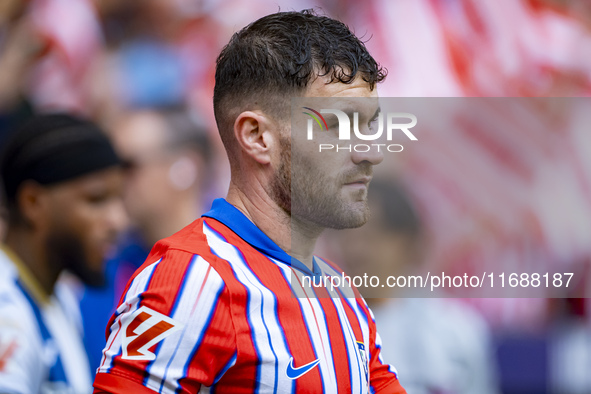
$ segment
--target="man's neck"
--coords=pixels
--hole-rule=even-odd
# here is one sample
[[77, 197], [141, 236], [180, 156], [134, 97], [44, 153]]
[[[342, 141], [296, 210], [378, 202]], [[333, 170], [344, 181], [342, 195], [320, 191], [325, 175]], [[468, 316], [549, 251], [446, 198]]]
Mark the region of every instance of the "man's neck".
[[238, 187], [232, 181], [226, 200], [238, 209], [283, 250], [291, 256], [305, 264], [308, 268], [313, 269], [313, 253], [316, 242], [322, 230], [313, 225], [292, 220], [291, 216], [274, 202], [267, 193]]
[[46, 254], [42, 252], [43, 250], [41, 245], [42, 241], [35, 238], [29, 231], [22, 229], [13, 229], [9, 228], [6, 235], [5, 244], [16, 256], [30, 272], [46, 296], [51, 295], [61, 270], [55, 267], [50, 267]]

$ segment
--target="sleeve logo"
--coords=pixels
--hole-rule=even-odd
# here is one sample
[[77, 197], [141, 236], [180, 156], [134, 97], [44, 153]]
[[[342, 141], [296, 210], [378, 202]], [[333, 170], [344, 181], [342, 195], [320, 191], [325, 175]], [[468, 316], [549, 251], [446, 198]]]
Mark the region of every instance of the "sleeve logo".
[[169, 317], [153, 310], [145, 306], [142, 306], [132, 314], [122, 328], [124, 335], [122, 342], [122, 358], [129, 360], [143, 360], [150, 361], [155, 359], [155, 354], [149, 350], [153, 346], [180, 329], [181, 325]]

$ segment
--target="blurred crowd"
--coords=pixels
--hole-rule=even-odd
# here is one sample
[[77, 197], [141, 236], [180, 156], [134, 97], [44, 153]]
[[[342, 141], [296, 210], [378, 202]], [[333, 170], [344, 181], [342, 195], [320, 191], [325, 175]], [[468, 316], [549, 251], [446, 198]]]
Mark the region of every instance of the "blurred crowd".
[[[367, 0], [268, 1], [208, 0], [3, 0], [0, 4], [0, 144], [15, 126], [35, 113], [67, 112], [91, 119], [108, 132], [123, 161], [126, 178], [124, 196], [130, 227], [121, 234], [121, 246], [106, 259], [108, 287], [80, 290], [87, 348], [93, 369], [100, 361], [105, 326], [127, 281], [157, 240], [173, 233], [204, 213], [214, 198], [225, 195], [230, 174], [213, 119], [212, 96], [216, 56], [234, 32], [263, 15], [277, 11], [316, 7], [326, 14], [346, 22], [365, 41], [370, 52], [388, 71], [387, 80], [378, 87], [381, 97], [418, 97], [435, 106], [458, 97], [497, 97], [452, 120], [448, 132], [432, 132], [376, 172], [379, 179], [396, 187], [385, 195], [398, 196], [403, 213], [392, 215], [395, 224], [390, 237], [384, 240], [382, 256], [399, 256], [393, 271], [415, 263], [457, 273], [503, 266], [512, 273], [534, 268], [562, 267], [565, 272], [577, 272], [576, 283], [559, 298], [416, 300], [373, 302], [385, 349], [389, 348], [405, 384], [405, 374], [416, 393], [494, 392], [517, 393], [591, 393], [591, 305], [588, 301], [591, 279], [591, 140], [585, 116], [591, 93], [591, 3], [586, 0]], [[373, 246], [359, 253], [351, 241], [335, 245], [327, 239], [326, 250], [333, 250], [336, 262], [344, 256], [365, 256]], [[403, 346], [407, 336], [417, 344], [409, 350]], [[416, 373], [421, 368], [440, 373]], [[528, 97], [523, 102], [508, 97]]]

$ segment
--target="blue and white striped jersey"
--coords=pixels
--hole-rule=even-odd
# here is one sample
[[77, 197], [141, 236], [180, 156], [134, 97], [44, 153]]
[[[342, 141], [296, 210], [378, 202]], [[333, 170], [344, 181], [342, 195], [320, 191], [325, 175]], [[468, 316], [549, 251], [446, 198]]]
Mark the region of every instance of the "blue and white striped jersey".
[[49, 297], [44, 294], [30, 273], [8, 249], [0, 250], [0, 330], [0, 392], [24, 394], [50, 393], [55, 394], [70, 394], [87, 393], [92, 390], [87, 357], [82, 344], [80, 328], [75, 324], [79, 312], [75, 299], [67, 297], [66, 289], [62, 288]]

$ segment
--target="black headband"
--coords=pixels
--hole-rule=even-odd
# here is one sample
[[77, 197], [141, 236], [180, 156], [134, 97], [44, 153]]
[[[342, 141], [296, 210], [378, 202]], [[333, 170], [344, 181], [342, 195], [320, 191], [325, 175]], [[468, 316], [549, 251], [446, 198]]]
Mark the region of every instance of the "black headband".
[[15, 134], [4, 151], [1, 170], [6, 196], [8, 200], [14, 199], [19, 186], [26, 180], [33, 180], [44, 185], [59, 183], [120, 164], [120, 161], [106, 135], [94, 124], [66, 115], [42, 115], [29, 122]]

